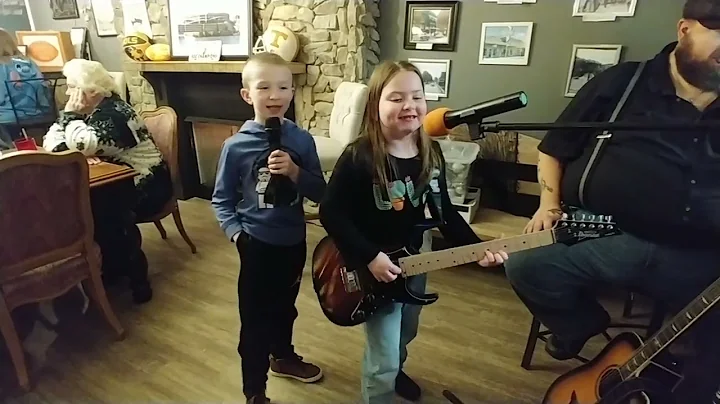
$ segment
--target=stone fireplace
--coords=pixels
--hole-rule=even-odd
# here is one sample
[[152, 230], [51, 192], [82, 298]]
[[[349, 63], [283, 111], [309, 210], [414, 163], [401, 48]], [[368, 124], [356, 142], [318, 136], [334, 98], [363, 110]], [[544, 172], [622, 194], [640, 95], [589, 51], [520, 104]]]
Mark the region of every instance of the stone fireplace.
[[[365, 82], [379, 60], [380, 50], [376, 19], [380, 18], [379, 0], [253, 0], [253, 30], [256, 37], [271, 25], [283, 25], [297, 34], [300, 44], [300, 51], [295, 61], [303, 65], [295, 75], [296, 91], [292, 116], [296, 123], [317, 136], [327, 136], [334, 92], [342, 81]], [[174, 100], [165, 98], [167, 94], [157, 94], [160, 72], [150, 73], [142, 68], [141, 64], [128, 61], [124, 68], [129, 89], [129, 101], [137, 111], [155, 109], [159, 105], [173, 105]], [[146, 0], [155, 43], [169, 43], [169, 29], [167, 0]], [[197, 168], [189, 168], [187, 159], [197, 152], [189, 139], [182, 138], [191, 134], [181, 131], [180, 147], [181, 161], [185, 161], [183, 169], [183, 183], [196, 183], [199, 173]], [[221, 79], [214, 74], [186, 72], [168, 80], [178, 83], [188, 83], [195, 80], [195, 75], [205, 75], [198, 81], [210, 83], [238, 83], [233, 88], [240, 84], [240, 75], [224, 73]], [[240, 116], [204, 116], [201, 110], [184, 110], [181, 119], [191, 117], [196, 120], [205, 118], [233, 120], [233, 128], [244, 119], [250, 118], [242, 100], [237, 96], [237, 109], [246, 115]], [[122, 8], [118, 5], [115, 10], [117, 18], [122, 22]], [[196, 192], [185, 190], [183, 197], [201, 196]], [[116, 27], [122, 29], [123, 23], [116, 23]], [[219, 98], [227, 99], [227, 93]]]

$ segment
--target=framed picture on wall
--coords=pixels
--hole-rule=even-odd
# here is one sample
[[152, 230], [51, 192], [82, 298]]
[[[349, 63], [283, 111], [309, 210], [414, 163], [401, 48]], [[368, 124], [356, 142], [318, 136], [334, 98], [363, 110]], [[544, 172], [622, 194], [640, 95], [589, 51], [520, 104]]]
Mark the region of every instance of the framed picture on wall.
[[404, 44], [404, 49], [415, 50], [454, 51], [456, 39], [459, 1], [437, 1], [433, 2], [421, 1], [406, 1]]
[[79, 18], [79, 12], [76, 0], [50, 0], [50, 4], [54, 21], [55, 20], [70, 19], [75, 19]]
[[434, 98], [443, 98], [448, 96], [449, 84], [450, 59], [408, 59], [408, 61], [417, 67], [421, 73], [426, 97], [430, 100]]
[[622, 49], [622, 45], [573, 45], [573, 49], [571, 57], [569, 69], [565, 87], [565, 97], [573, 97], [590, 80], [598, 74], [606, 69], [619, 63]]
[[637, 4], [637, 0], [606, 0], [602, 1], [594, 0], [574, 0], [573, 11], [573, 16], [580, 16], [585, 18], [602, 20], [602, 17], [630, 17], [634, 16], [635, 11]]
[[206, 0], [198, 1], [176, 0], [168, 0], [168, 7], [170, 31], [170, 41], [172, 57], [177, 58], [187, 57], [204, 47], [203, 42], [214, 41], [221, 41], [221, 56], [226, 59], [245, 59], [251, 55], [253, 30], [252, 15], [252, 0], [237, 0], [230, 2], [223, 0]]
[[529, 57], [532, 39], [533, 26], [533, 22], [499, 22], [497, 23], [483, 23], [481, 29], [481, 39], [479, 60], [479, 64], [502, 65], [527, 65], [529, 62]]

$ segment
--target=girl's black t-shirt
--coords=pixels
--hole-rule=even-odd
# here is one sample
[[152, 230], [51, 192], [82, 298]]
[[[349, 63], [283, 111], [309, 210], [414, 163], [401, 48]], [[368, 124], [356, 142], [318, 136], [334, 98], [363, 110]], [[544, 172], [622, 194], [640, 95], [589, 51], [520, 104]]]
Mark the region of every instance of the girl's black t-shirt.
[[[433, 186], [439, 189], [443, 222], [438, 227], [446, 240], [455, 245], [473, 244], [481, 241], [450, 202], [445, 179], [445, 161], [441, 159], [442, 165], [434, 171], [427, 185], [418, 184], [421, 167], [420, 157], [400, 158], [389, 156], [390, 168], [388, 172], [390, 184], [386, 192], [374, 181], [369, 143], [363, 138], [347, 148], [336, 164], [326, 190], [325, 196], [320, 205], [320, 219], [328, 234], [333, 238], [345, 261], [352, 265], [365, 266], [381, 251], [387, 252], [406, 245], [419, 248], [422, 243], [422, 233], [415, 226], [426, 221], [426, 207], [432, 197], [431, 192]], [[440, 146], [433, 141], [435, 152], [442, 156]]]

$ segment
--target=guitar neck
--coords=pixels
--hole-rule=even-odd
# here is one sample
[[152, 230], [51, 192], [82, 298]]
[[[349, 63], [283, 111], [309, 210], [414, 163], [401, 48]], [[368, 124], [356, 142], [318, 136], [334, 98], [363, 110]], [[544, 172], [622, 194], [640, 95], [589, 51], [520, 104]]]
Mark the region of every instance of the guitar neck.
[[705, 290], [681, 311], [676, 316], [651, 338], [645, 342], [641, 348], [640, 347], [631, 359], [620, 368], [620, 372], [623, 379], [627, 379], [643, 369], [654, 357], [668, 346], [716, 304], [720, 299], [720, 278]]
[[540, 232], [521, 235], [453, 248], [401, 258], [398, 263], [399, 267], [403, 269], [404, 275], [409, 276], [417, 275], [437, 270], [466, 264], [479, 261], [485, 257], [485, 251], [495, 252], [502, 250], [508, 253], [554, 244], [555, 240], [552, 230], [545, 230]]

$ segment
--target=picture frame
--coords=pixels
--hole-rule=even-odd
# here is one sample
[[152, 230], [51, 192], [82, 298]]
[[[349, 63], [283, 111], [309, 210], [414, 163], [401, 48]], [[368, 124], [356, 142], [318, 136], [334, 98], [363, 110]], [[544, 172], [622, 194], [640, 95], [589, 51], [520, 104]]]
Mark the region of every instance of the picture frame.
[[96, 33], [98, 37], [116, 37], [118, 34], [115, 24], [115, 12], [111, 0], [90, 0], [90, 2]]
[[502, 5], [508, 5], [527, 4], [533, 4], [537, 3], [537, 0], [484, 0], [484, 2], [489, 3], [496, 3]]
[[608, 68], [618, 64], [620, 61], [623, 45], [607, 44], [592, 45], [582, 44], [575, 44], [573, 46], [568, 73], [565, 85], [564, 92], [564, 97], [574, 97], [581, 88], [590, 80], [598, 74]]
[[67, 61], [75, 58], [75, 49], [71, 39], [70, 32], [64, 31], [17, 31], [16, 36], [18, 45], [22, 45], [26, 47], [26, 56], [32, 60], [43, 72], [60, 71]]
[[478, 64], [495, 65], [528, 65], [532, 42], [532, 38], [534, 22], [495, 22], [493, 23], [483, 23], [481, 27], [481, 40], [479, 54]]
[[589, 20], [613, 20], [617, 17], [630, 17], [634, 16], [637, 5], [637, 0], [614, 0], [609, 4], [601, 4], [592, 0], [574, 0], [572, 16], [576, 17], [579, 16]]
[[50, 5], [52, 12], [53, 20], [77, 19], [80, 17], [78, 8], [77, 4], [77, 0], [49, 0]]
[[417, 67], [421, 72], [426, 98], [429, 100], [448, 97], [449, 87], [450, 59], [431, 59], [409, 58], [408, 61]]
[[[168, 14], [170, 29], [170, 39], [171, 55], [174, 60], [187, 59], [194, 51], [196, 42], [220, 40], [222, 42], [221, 55], [224, 60], [246, 60], [252, 53], [253, 41], [252, 0], [236, 0], [230, 3], [223, 0], [204, 0], [200, 2], [191, 2], [184, 0], [168, 0]], [[211, 20], [207, 20], [209, 15], [214, 15]]]
[[422, 1], [407, 1], [406, 6], [404, 34], [404, 49], [413, 50], [454, 51], [456, 47], [457, 30], [460, 1], [436, 1], [432, 2]]
[[19, 51], [23, 56], [27, 56], [27, 46], [25, 45], [17, 45], [17, 47]]

